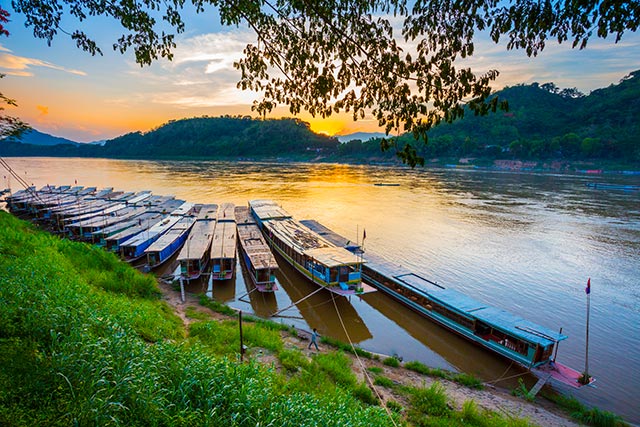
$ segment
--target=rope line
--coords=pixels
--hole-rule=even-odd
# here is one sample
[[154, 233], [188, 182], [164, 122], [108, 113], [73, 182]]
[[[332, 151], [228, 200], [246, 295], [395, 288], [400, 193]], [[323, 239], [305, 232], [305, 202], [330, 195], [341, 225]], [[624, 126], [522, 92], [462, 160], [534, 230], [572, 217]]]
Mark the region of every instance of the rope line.
[[342, 318], [338, 309], [333, 292], [331, 292], [331, 297], [337, 314], [341, 325], [354, 354], [360, 365], [362, 370], [363, 374], [369, 383], [371, 388], [372, 388], [392, 422], [395, 427], [398, 427], [390, 411], [382, 397], [375, 386], [355, 348], [354, 344], [351, 340]]
[[299, 303], [324, 289], [324, 287], [319, 287], [319, 288], [306, 296], [284, 308], [276, 311], [270, 316], [274, 316], [294, 306]]

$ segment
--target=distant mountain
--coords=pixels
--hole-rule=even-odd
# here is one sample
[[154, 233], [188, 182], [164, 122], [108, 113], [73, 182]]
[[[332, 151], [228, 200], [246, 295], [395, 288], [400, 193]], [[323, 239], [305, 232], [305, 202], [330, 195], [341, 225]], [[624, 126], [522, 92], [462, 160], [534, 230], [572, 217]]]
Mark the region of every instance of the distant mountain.
[[379, 132], [357, 132], [352, 134], [344, 135], [336, 135], [336, 138], [342, 143], [348, 142], [354, 140], [368, 141], [369, 139], [376, 138], [383, 138], [386, 136], [385, 133]]
[[76, 146], [80, 145], [80, 143], [65, 138], [53, 136], [39, 131], [35, 129], [32, 129], [28, 131], [23, 133], [21, 139], [18, 141], [24, 144], [28, 144], [46, 146], [53, 146], [57, 145], [68, 144]]

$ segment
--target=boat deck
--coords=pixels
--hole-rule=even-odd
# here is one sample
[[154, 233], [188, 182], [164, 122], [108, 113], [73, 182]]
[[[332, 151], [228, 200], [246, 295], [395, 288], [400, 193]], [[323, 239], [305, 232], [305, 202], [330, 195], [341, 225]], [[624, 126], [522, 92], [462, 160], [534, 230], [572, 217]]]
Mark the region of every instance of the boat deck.
[[249, 258], [251, 263], [255, 269], [267, 269], [274, 270], [279, 268], [275, 258], [265, 240], [260, 230], [255, 222], [250, 219], [249, 209], [245, 207], [237, 207], [236, 212], [238, 238], [243, 249]]

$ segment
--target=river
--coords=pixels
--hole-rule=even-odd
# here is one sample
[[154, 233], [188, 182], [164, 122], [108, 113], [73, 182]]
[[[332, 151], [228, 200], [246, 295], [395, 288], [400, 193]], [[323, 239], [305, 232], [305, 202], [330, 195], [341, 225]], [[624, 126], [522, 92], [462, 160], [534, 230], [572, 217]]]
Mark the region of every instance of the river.
[[[147, 190], [199, 203], [232, 202], [241, 206], [256, 198], [273, 199], [297, 219], [314, 219], [346, 237], [361, 242], [366, 228], [365, 252], [373, 252], [439, 283], [553, 329], [561, 329], [570, 337], [559, 345], [558, 361], [582, 371], [585, 365], [586, 281], [591, 277], [591, 302], [589, 348], [589, 373], [597, 378], [596, 386], [574, 391], [556, 387], [586, 403], [619, 414], [632, 423], [640, 423], [640, 329], [640, 192], [592, 189], [585, 184], [593, 182], [640, 185], [640, 176], [525, 173], [444, 169], [419, 169], [331, 164], [298, 164], [105, 160], [101, 159], [10, 158], [6, 161], [28, 182], [40, 187], [46, 184], [109, 187], [132, 191]], [[487, 381], [514, 376], [520, 372], [498, 357], [464, 341], [377, 292], [360, 298], [332, 300], [329, 293], [322, 292], [282, 312], [273, 319], [306, 328], [317, 327], [321, 334], [353, 342], [370, 351], [401, 356], [405, 361], [418, 360], [432, 366], [474, 373]], [[248, 295], [240, 269], [233, 282], [214, 286], [213, 297], [245, 311], [267, 316], [290, 305], [315, 289], [289, 268], [283, 267], [278, 277], [281, 289], [274, 296]], [[514, 378], [496, 384], [511, 388], [518, 384]], [[374, 186], [377, 182], [394, 183], [398, 186]], [[5, 177], [4, 185], [18, 186]], [[535, 379], [527, 378], [530, 387]]]

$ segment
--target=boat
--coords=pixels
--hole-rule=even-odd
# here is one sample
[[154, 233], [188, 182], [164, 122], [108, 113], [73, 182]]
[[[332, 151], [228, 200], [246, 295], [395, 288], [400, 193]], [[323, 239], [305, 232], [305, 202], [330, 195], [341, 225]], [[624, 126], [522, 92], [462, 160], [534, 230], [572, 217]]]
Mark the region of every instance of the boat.
[[235, 212], [239, 246], [242, 254], [242, 258], [246, 267], [247, 272], [256, 288], [260, 292], [272, 292], [277, 290], [275, 273], [278, 268], [278, 265], [274, 256], [266, 242], [257, 224], [251, 215], [248, 207], [236, 207]]
[[[567, 339], [567, 336], [532, 322], [506, 311], [476, 300], [458, 291], [450, 289], [376, 255], [367, 252], [363, 255], [367, 262], [363, 266], [362, 272], [364, 280], [424, 317], [485, 348], [518, 364], [542, 378], [553, 378], [575, 388], [583, 386], [578, 381], [581, 374], [575, 370], [555, 361], [554, 350], [560, 341]], [[327, 238], [355, 253], [363, 253], [362, 248], [315, 221], [305, 221], [306, 225]]]
[[149, 268], [155, 268], [159, 266], [172, 256], [182, 247], [186, 240], [192, 227], [196, 220], [192, 217], [183, 217], [170, 228], [167, 232], [163, 234], [148, 247], [144, 252], [147, 257], [147, 264]]
[[145, 256], [145, 251], [149, 246], [170, 229], [193, 207], [192, 203], [185, 202], [179, 207], [173, 211], [170, 215], [146, 230], [137, 234], [120, 244], [120, 250], [122, 258], [128, 262], [134, 262]]
[[210, 260], [210, 251], [216, 225], [216, 216], [218, 207], [215, 203], [208, 205], [198, 205], [195, 207], [196, 211], [196, 221], [192, 228], [182, 249], [178, 256], [178, 261], [180, 264], [180, 275], [185, 280], [196, 280], [205, 272]]
[[337, 246], [322, 237], [298, 221], [294, 220], [284, 209], [271, 200], [254, 200], [249, 202], [251, 211], [270, 246], [299, 272], [316, 285], [343, 296], [357, 295], [376, 291], [373, 287], [363, 283], [361, 279], [362, 258], [342, 247]]
[[211, 276], [213, 280], [226, 280], [231, 279], [235, 270], [236, 252], [236, 225], [234, 209], [234, 205], [230, 203], [224, 203], [218, 208], [216, 225], [210, 253], [212, 268]]
[[401, 185], [397, 183], [393, 183], [377, 182], [379, 183], [374, 183], [374, 186], [392, 186], [396, 187]]

